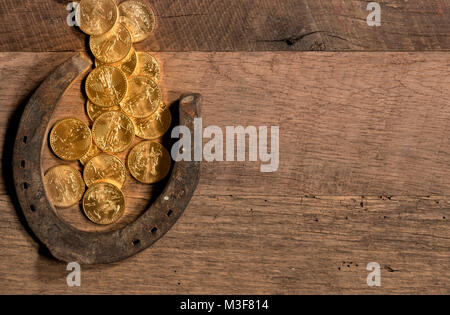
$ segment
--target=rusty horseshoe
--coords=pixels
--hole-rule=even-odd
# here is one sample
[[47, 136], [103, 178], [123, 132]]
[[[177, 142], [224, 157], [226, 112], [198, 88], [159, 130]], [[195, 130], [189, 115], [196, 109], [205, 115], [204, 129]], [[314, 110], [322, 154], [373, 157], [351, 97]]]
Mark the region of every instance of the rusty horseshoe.
[[[117, 230], [106, 232], [89, 232], [78, 230], [59, 217], [53, 205], [49, 202], [44, 188], [41, 162], [45, 141], [49, 131], [49, 122], [59, 100], [78, 76], [86, 73], [93, 64], [85, 53], [79, 53], [57, 68], [38, 88], [27, 104], [22, 115], [14, 145], [13, 158], [13, 176], [17, 197], [27, 222], [34, 234], [48, 249], [55, 258], [68, 262], [74, 261], [83, 264], [95, 264], [117, 262], [134, 255], [148, 247], [160, 238], [173, 226], [189, 203], [197, 186], [200, 175], [200, 162], [175, 162], [166, 185], [161, 194], [145, 212], [133, 222]], [[200, 117], [200, 94], [186, 94], [181, 97], [179, 103], [179, 124], [187, 126], [194, 135], [194, 118]]]

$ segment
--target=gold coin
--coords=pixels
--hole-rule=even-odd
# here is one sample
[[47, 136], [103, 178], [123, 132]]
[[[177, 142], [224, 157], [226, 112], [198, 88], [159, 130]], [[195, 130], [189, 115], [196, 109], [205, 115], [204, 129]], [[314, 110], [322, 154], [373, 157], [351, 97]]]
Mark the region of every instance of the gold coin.
[[160, 89], [156, 83], [151, 78], [144, 76], [133, 76], [129, 78], [128, 89], [128, 93], [120, 105], [122, 110], [128, 115], [135, 118], [144, 118], [149, 116], [156, 112], [159, 107], [162, 98]]
[[85, 215], [94, 223], [104, 225], [111, 224], [119, 220], [122, 216], [125, 210], [125, 198], [123, 192], [116, 186], [110, 183], [104, 182], [100, 182], [91, 186], [86, 192], [83, 198], [82, 204]]
[[94, 121], [102, 114], [109, 111], [116, 111], [120, 110], [120, 107], [118, 106], [106, 107], [101, 107], [96, 105], [92, 102], [89, 99], [86, 104], [86, 109], [88, 116], [92, 122], [93, 121]]
[[118, 153], [124, 151], [130, 146], [134, 139], [135, 133], [134, 124], [128, 116], [119, 111], [111, 111], [104, 113], [97, 118], [94, 123], [92, 129], [93, 140], [100, 150], [109, 153]]
[[101, 150], [96, 146], [94, 142], [92, 142], [89, 150], [84, 156], [79, 159], [80, 163], [83, 165], [84, 165], [92, 158], [97, 155], [101, 153]]
[[55, 124], [51, 131], [49, 140], [51, 148], [56, 155], [63, 160], [72, 161], [79, 159], [87, 153], [90, 147], [92, 141], [91, 132], [88, 126], [83, 122], [74, 118], [70, 118], [61, 120]]
[[85, 191], [85, 185], [83, 180], [79, 171], [67, 165], [60, 165], [54, 167], [47, 171], [44, 177], [44, 185], [49, 199], [54, 206], [65, 208], [72, 206], [80, 201]]
[[[133, 47], [127, 57], [123, 60], [119, 62], [111, 64], [109, 64], [118, 68], [124, 72], [126, 76], [131, 76], [135, 71], [137, 67], [137, 54]], [[96, 67], [104, 65], [106, 65], [97, 60], [94, 62], [96, 63]]]
[[125, 182], [126, 178], [126, 169], [122, 161], [117, 157], [113, 155], [107, 154], [99, 154], [88, 161], [85, 166], [83, 173], [83, 177], [85, 182], [88, 187], [90, 187], [98, 181], [109, 182], [116, 185], [117, 187], [122, 188]]
[[151, 184], [160, 181], [166, 177], [171, 167], [171, 158], [169, 152], [159, 143], [148, 141], [143, 141], [135, 146], [130, 152], [127, 159], [127, 165], [130, 172], [135, 179], [142, 183]]
[[132, 47], [132, 42], [130, 33], [126, 27], [122, 23], [117, 23], [112, 30], [102, 35], [98, 36], [90, 36], [90, 48], [94, 56], [98, 60], [102, 63], [109, 64], [119, 62], [128, 56]]
[[96, 105], [102, 107], [107, 107], [118, 106], [125, 96], [127, 92], [128, 85], [126, 76], [121, 70], [112, 66], [101, 66], [94, 69], [89, 75], [86, 80], [86, 93], [90, 101], [91, 101]]
[[123, 24], [124, 23], [131, 33], [133, 42], [138, 42], [143, 40], [149, 36], [153, 31], [155, 27], [155, 17], [154, 13], [152, 9], [146, 5], [140, 2], [136, 1], [127, 1], [119, 4], [120, 20]]
[[151, 77], [155, 82], [158, 82], [160, 78], [161, 74], [161, 69], [159, 64], [157, 60], [151, 55], [145, 52], [137, 52], [137, 60], [138, 62], [136, 72], [135, 70], [136, 75], [142, 75]]
[[82, 0], [77, 8], [79, 15], [79, 26], [82, 31], [87, 34], [97, 36], [105, 33], [111, 30], [118, 21], [119, 19], [119, 12], [118, 8], [116, 4], [113, 0]]
[[161, 104], [161, 106], [154, 114], [147, 118], [139, 119], [135, 118], [133, 120], [135, 124], [136, 134], [138, 137], [149, 140], [158, 139], [166, 133], [170, 127], [172, 120], [171, 112], [170, 111], [165, 104]]

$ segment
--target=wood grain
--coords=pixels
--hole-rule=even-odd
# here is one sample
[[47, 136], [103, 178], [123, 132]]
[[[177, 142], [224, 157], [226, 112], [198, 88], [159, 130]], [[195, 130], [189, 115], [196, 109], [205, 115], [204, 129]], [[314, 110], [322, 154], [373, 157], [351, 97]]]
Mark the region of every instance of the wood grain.
[[[165, 52], [172, 51], [274, 51], [284, 50], [305, 51], [313, 50], [340, 51], [354, 50], [359, 51], [399, 51], [450, 50], [450, 4], [448, 0], [412, 0], [408, 1], [388, 0], [380, 2], [382, 9], [382, 27], [369, 27], [365, 21], [369, 13], [366, 9], [368, 2], [359, 0], [226, 0], [175, 0], [169, 1], [143, 0], [154, 8], [158, 21], [158, 27], [155, 33], [146, 41], [137, 45], [140, 50]], [[69, 0], [44, 0], [38, 1], [16, 0], [5, 0], [0, 3], [0, 51], [30, 51], [37, 52], [60, 51], [84, 51], [86, 47], [86, 36], [73, 27], [69, 27], [66, 21], [69, 11], [65, 10]]]
[[446, 0], [415, 0], [403, 1], [393, 0], [377, 1], [381, 7], [381, 27], [368, 27], [367, 22], [368, 11], [367, 6], [370, 1], [352, 0], [309, 0], [308, 3], [318, 30], [323, 36], [325, 50], [385, 51], [411, 51], [446, 50], [450, 49], [449, 31], [450, 27], [450, 2]]
[[[6, 139], [2, 152], [3, 179], [0, 183], [0, 227], [0, 245], [6, 254], [0, 256], [0, 293], [183, 293], [188, 294], [273, 293], [450, 293], [450, 284], [449, 169], [449, 139], [447, 123], [449, 116], [449, 61], [447, 53], [194, 53], [157, 53], [164, 67], [162, 87], [166, 101], [172, 102], [183, 92], [192, 91], [202, 93], [204, 126], [253, 125], [280, 125], [280, 167], [277, 173], [265, 174], [259, 172], [259, 163], [242, 162], [204, 163], [199, 187], [184, 215], [171, 231], [150, 249], [124, 262], [112, 265], [83, 267], [82, 288], [70, 289], [65, 285], [65, 265], [56, 262], [39, 253], [38, 245], [25, 229], [9, 195], [11, 189], [8, 175], [9, 139], [14, 130], [14, 113], [41, 79], [59, 63], [70, 57], [71, 53], [0, 53], [0, 76], [5, 83], [0, 90], [1, 139]], [[84, 103], [79, 80], [60, 102], [58, 116], [78, 114]], [[366, 265], [373, 260], [382, 264], [382, 287], [373, 289], [366, 285]], [[73, 225], [93, 230], [76, 209], [60, 214]], [[131, 210], [145, 200], [138, 190], [129, 195]]]

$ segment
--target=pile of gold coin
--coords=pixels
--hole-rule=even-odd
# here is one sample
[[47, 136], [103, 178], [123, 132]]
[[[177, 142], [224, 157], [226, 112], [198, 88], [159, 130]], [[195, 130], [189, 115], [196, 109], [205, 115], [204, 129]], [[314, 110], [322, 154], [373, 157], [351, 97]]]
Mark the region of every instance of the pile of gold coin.
[[[125, 211], [125, 197], [122, 189], [125, 184], [128, 171], [138, 181], [145, 184], [153, 184], [165, 178], [170, 170], [171, 160], [169, 152], [159, 143], [155, 141], [163, 136], [168, 130], [172, 121], [170, 110], [162, 100], [162, 94], [158, 84], [161, 74], [160, 64], [150, 53], [136, 51], [132, 44], [144, 40], [155, 30], [155, 16], [151, 8], [141, 2], [130, 0], [117, 5], [115, 0], [83, 0], [78, 4], [79, 28], [90, 37], [89, 42], [91, 51], [95, 58], [95, 69], [91, 71], [86, 80], [85, 91], [88, 98], [86, 105], [86, 112], [92, 124], [91, 128], [81, 120], [71, 117], [58, 121], [51, 130], [49, 140], [52, 151], [59, 158], [66, 161], [79, 161], [84, 167], [82, 174], [70, 165], [62, 165], [56, 166], [47, 171], [44, 178], [47, 194], [56, 207], [70, 207], [80, 202], [87, 218], [96, 224], [111, 224], [118, 221]], [[141, 139], [129, 152], [125, 164], [118, 155], [128, 149], [135, 143], [135, 136]]]

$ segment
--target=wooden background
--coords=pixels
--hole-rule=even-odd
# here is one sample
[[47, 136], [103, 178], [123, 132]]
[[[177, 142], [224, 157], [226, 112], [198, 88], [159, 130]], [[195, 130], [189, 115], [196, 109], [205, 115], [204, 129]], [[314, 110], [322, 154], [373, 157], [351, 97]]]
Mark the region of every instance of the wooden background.
[[[0, 5], [0, 136], [2, 155], [2, 179], [0, 183], [0, 293], [126, 293], [175, 294], [426, 293], [450, 293], [450, 52], [450, 0], [380, 1], [382, 9], [382, 27], [368, 27], [366, 21], [368, 0], [195, 0], [147, 1], [154, 7], [159, 24], [153, 37], [137, 46], [138, 50], [155, 52], [164, 69], [162, 86], [166, 102], [174, 102], [182, 92], [202, 93], [204, 125], [280, 125], [280, 167], [277, 173], [259, 173], [259, 163], [204, 163], [199, 186], [186, 212], [166, 236], [141, 254], [120, 263], [97, 266], [82, 266], [82, 285], [78, 288], [67, 288], [65, 265], [50, 258], [28, 232], [16, 203], [12, 198], [11, 153], [20, 112], [29, 97], [46, 76], [76, 52], [86, 50], [86, 36], [66, 24], [66, 0], [1, 0]], [[81, 113], [84, 99], [77, 81], [61, 101], [58, 116]], [[377, 261], [382, 267], [382, 287], [368, 288], [366, 264]], [[79, 228], [94, 229], [78, 211], [68, 208], [59, 213]], [[148, 188], [129, 190], [133, 210], [148, 199]]]

